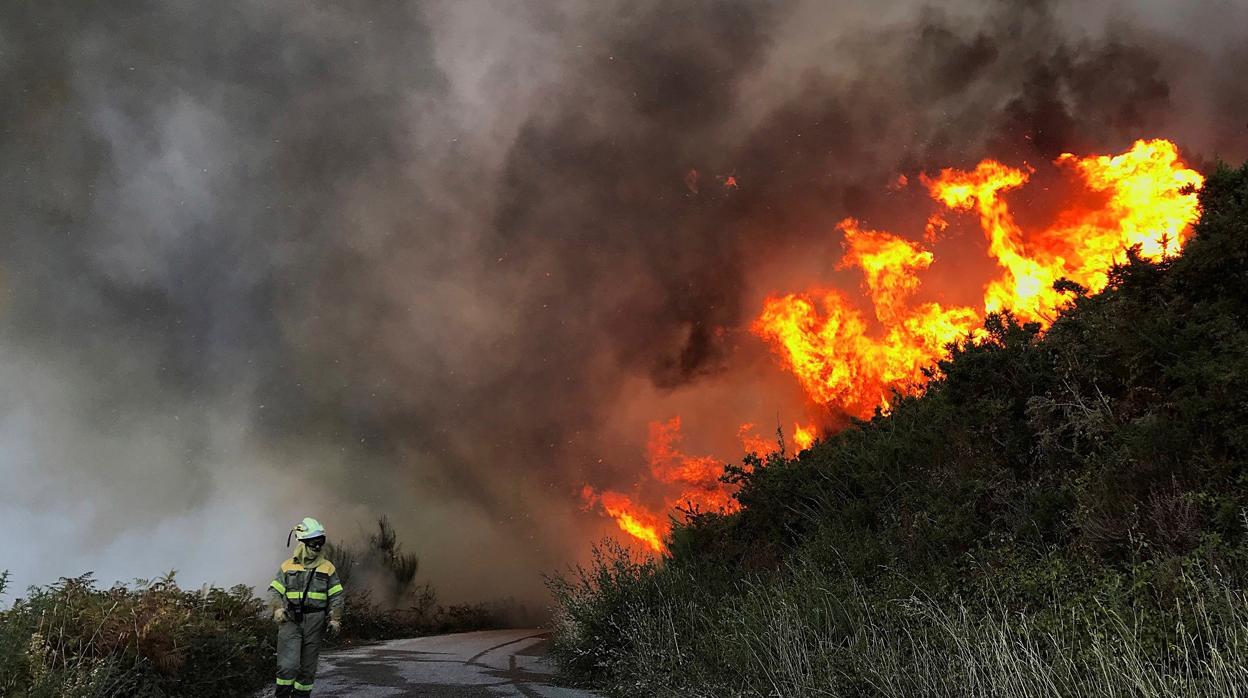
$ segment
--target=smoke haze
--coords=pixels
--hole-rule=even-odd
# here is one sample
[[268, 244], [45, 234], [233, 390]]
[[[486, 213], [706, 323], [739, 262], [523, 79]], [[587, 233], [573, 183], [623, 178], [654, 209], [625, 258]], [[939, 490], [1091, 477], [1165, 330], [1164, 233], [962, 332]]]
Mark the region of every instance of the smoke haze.
[[[953, 4], [784, 2], [346, 3], [275, 0], [216, 3], [168, 1], [92, 3], [8, 2], [0, 12], [0, 570], [12, 569], [18, 588], [93, 569], [104, 581], [152, 576], [177, 567], [184, 582], [263, 583], [281, 557], [286, 530], [306, 514], [321, 518], [333, 536], [353, 538], [385, 512], [422, 563], [422, 574], [452, 600], [508, 595], [540, 600], [539, 572], [563, 567], [614, 526], [581, 504], [581, 485], [632, 487], [640, 475], [647, 421], [682, 415], [690, 452], [736, 458], [736, 425], [800, 419], [805, 402], [748, 328], [765, 294], [858, 280], [835, 269], [842, 252], [833, 225], [850, 214], [877, 228], [917, 232], [931, 209], [922, 191], [887, 189], [896, 175], [971, 164], [985, 156], [1042, 166], [1061, 152], [1117, 152], [1139, 137], [1173, 138], [1193, 164], [1248, 158], [1248, 7], [1236, 2], [1049, 2], [1030, 0]], [[959, 303], [960, 256], [947, 254], [931, 269], [933, 292]]]

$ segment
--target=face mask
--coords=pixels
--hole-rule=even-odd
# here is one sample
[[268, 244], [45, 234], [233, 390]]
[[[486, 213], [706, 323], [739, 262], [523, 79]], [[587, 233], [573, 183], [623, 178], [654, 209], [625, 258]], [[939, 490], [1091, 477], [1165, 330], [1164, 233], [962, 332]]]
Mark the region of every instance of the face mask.
[[307, 546], [304, 542], [300, 542], [295, 548], [292, 554], [293, 559], [297, 562], [303, 564], [307, 564], [317, 560], [320, 555], [319, 551], [314, 550]]

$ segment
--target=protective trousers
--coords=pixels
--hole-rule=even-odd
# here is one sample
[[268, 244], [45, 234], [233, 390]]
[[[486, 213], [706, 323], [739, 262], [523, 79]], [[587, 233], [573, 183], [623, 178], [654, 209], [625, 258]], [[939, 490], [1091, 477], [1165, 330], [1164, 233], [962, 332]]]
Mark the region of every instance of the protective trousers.
[[276, 696], [280, 698], [286, 696], [306, 696], [311, 693], [316, 672], [322, 637], [326, 621], [326, 612], [306, 612], [301, 622], [287, 621], [280, 623], [278, 627], [277, 650], [277, 662], [278, 666]]

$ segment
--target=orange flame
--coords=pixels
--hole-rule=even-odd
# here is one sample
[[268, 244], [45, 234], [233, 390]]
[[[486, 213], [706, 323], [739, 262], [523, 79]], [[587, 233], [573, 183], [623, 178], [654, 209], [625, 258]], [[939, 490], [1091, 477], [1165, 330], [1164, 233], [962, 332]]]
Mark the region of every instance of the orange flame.
[[1191, 235], [1191, 225], [1199, 216], [1197, 190], [1204, 184], [1204, 177], [1181, 164], [1175, 144], [1164, 140], [1136, 141], [1130, 151], [1117, 156], [1096, 156], [1080, 159], [1068, 153], [1058, 159], [1058, 164], [1074, 168], [1090, 190], [1109, 194], [1109, 199], [1103, 210], [1067, 221], [1048, 234], [1048, 239], [1074, 242], [1074, 267], [1067, 276], [1094, 291], [1102, 290], [1107, 282], [1106, 271], [1116, 261], [1122, 261], [1124, 248], [1139, 245], [1143, 257], [1154, 260], [1178, 253]]
[[794, 441], [800, 450], [804, 450], [810, 447], [814, 442], [817, 437], [817, 431], [814, 425], [809, 425], [805, 426], [799, 423], [794, 425]]
[[666, 532], [666, 526], [659, 518], [635, 505], [627, 495], [609, 491], [599, 493], [587, 485], [582, 489], [582, 497], [588, 505], [598, 504], [607, 515], [614, 519], [621, 530], [640, 541], [655, 552], [662, 553], [665, 549], [662, 539]]
[[[947, 169], [934, 178], [922, 178], [932, 197], [952, 211], [976, 211], [1001, 274], [986, 284], [982, 311], [1012, 310], [1020, 319], [1048, 324], [1066, 299], [1052, 285], [1064, 277], [1095, 292], [1105, 288], [1108, 269], [1136, 244], [1144, 256], [1154, 259], [1177, 252], [1190, 234], [1190, 225], [1198, 216], [1196, 192], [1204, 178], [1181, 163], [1175, 144], [1164, 140], [1138, 141], [1123, 155], [1080, 157], [1064, 153], [1056, 164], [1079, 177], [1088, 190], [1104, 197], [1104, 205], [1090, 210], [1072, 206], [1058, 216], [1055, 226], [1026, 236], [1002, 196], [1026, 184], [1031, 173], [987, 159], [970, 171]], [[828, 290], [768, 298], [753, 330], [772, 344], [782, 363], [794, 373], [812, 401], [863, 417], [878, 407], [887, 408], [892, 390], [908, 390], [922, 383], [922, 370], [942, 354], [947, 343], [978, 328], [984, 313], [965, 307], [945, 308], [935, 303], [911, 304], [910, 299], [919, 287], [918, 274], [930, 266], [934, 257], [917, 244], [885, 232], [863, 230], [852, 218], [841, 222], [847, 252], [840, 266], [860, 268], [884, 336], [868, 336], [862, 317], [841, 292]], [[947, 223], [938, 212], [929, 218], [926, 238], [932, 241]]]
[[767, 440], [759, 436], [755, 433], [755, 425], [752, 423], [745, 423], [740, 426], [738, 430], [738, 437], [742, 446], [742, 450], [746, 453], [753, 453], [762, 456], [775, 451], [778, 449], [778, 444]]
[[807, 293], [768, 298], [753, 330], [773, 343], [784, 364], [794, 372], [810, 397], [819, 404], [837, 406], [852, 414], [863, 415], [889, 403], [891, 390], [922, 381], [922, 369], [943, 350], [943, 346], [977, 327], [979, 319], [973, 309], [958, 307], [946, 308], [937, 303], [912, 304], [910, 298], [919, 287], [918, 274], [931, 264], [934, 256], [916, 244], [889, 233], [862, 229], [854, 219], [846, 219], [838, 225], [844, 233], [847, 252], [840, 266], [862, 268], [876, 317], [885, 327], [884, 337], [869, 336], [866, 321], [843, 293], [835, 290], [818, 291], [818, 302]]
[[647, 462], [652, 479], [679, 491], [679, 496], [665, 498], [662, 507], [656, 511], [639, 504], [627, 495], [612, 491], [597, 492], [587, 485], [582, 491], [582, 498], [590, 505], [598, 505], [624, 531], [660, 554], [665, 550], [662, 540], [671, 529], [664, 513], [679, 507], [708, 511], [734, 512], [740, 505], [720, 480], [725, 463], [709, 456], [689, 456], [680, 449], [681, 433], [681, 418], [677, 416], [665, 422], [650, 422], [647, 450]]
[[682, 491], [676, 503], [711, 510], [735, 510], [738, 504], [721, 485], [719, 478], [723, 471], [724, 462], [708, 456], [690, 456], [682, 452], [679, 447], [681, 439], [681, 418], [677, 416], [665, 422], [650, 422], [647, 458], [652, 475], [657, 481], [682, 486]]

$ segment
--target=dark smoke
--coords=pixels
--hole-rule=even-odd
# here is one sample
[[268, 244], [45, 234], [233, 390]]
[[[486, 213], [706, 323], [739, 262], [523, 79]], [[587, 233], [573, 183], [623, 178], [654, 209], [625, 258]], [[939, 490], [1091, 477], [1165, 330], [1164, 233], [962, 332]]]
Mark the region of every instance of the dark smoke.
[[280, 555], [286, 527], [310, 513], [350, 538], [387, 512], [436, 584], [454, 582], [452, 595], [537, 594], [536, 572], [571, 561], [607, 525], [578, 503], [581, 484], [627, 487], [637, 481], [646, 421], [683, 414], [694, 452], [731, 453], [737, 423], [798, 419], [801, 397], [747, 331], [763, 293], [857, 280], [836, 271], [835, 221], [852, 214], [879, 228], [919, 231], [928, 209], [920, 192], [887, 192], [895, 175], [969, 164], [985, 156], [1040, 165], [1064, 151], [1114, 152], [1139, 137], [1172, 137], [1195, 163], [1248, 158], [1248, 89], [1242, 79], [1248, 12], [1229, 3], [998, 2], [937, 10], [907, 2], [874, 3], [870, 12], [821, 2], [332, 3], [288, 0], [220, 3], [166, 2], [11, 2], [0, 11], [0, 430], [0, 563], [29, 583], [93, 568], [106, 578], [149, 576], [176, 566], [194, 581], [262, 580]]

